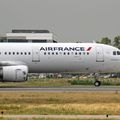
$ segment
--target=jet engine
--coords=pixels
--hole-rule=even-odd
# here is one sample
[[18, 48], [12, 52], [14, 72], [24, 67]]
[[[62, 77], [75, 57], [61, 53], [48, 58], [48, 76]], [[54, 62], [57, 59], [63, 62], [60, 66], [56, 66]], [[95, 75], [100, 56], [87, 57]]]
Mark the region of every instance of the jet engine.
[[0, 81], [3, 82], [22, 82], [27, 80], [28, 72], [28, 67], [24, 65], [17, 65], [15, 66], [4, 66], [1, 68], [0, 69]]

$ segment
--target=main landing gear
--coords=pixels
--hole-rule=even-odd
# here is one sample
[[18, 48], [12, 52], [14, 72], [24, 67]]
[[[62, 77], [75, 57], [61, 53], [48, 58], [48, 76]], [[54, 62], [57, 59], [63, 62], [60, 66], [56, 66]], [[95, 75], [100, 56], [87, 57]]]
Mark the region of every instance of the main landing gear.
[[98, 74], [94, 73], [94, 78], [95, 80], [94, 85], [95, 87], [99, 87], [101, 84], [101, 83], [98, 79], [99, 75], [98, 77]]

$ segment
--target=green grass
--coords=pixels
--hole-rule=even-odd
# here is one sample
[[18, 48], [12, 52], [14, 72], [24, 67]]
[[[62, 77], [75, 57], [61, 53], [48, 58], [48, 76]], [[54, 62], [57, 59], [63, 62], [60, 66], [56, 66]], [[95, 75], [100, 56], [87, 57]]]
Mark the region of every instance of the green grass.
[[67, 81], [71, 79], [54, 79], [50, 78], [52, 79], [48, 78], [46, 79], [29, 79], [28, 81], [24, 82], [2, 82], [0, 83], [0, 87], [4, 86], [5, 88], [5, 86], [9, 87], [13, 86], [17, 87], [15, 86], [24, 86], [22, 87], [29, 86], [27, 87], [32, 86], [43, 86], [41, 87], [48, 86], [57, 86], [55, 87], [60, 86], [71, 86], [71, 84]]
[[[83, 85], [93, 85], [94, 81], [94, 79], [92, 78], [80, 78], [78, 81], [78, 78], [57, 78], [59, 79], [53, 78], [47, 78], [45, 79], [29, 79], [28, 81], [24, 82], [5, 82], [1, 83], [3, 82], [0, 83], [0, 87], [11, 87], [22, 86], [24, 87], [29, 86], [27, 87], [33, 86], [37, 86], [44, 87], [48, 86], [49, 87], [72, 87], [78, 85], [76, 86]], [[118, 85], [116, 86], [120, 85], [120, 78], [111, 78], [103, 79], [105, 78], [100, 78], [100, 80], [102, 83], [102, 85], [111, 85], [115, 86]]]

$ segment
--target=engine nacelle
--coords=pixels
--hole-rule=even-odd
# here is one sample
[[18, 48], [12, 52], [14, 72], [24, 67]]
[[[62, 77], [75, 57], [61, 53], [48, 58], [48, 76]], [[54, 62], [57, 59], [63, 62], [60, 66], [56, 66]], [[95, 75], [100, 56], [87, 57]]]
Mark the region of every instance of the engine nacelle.
[[5, 66], [1, 68], [0, 69], [0, 78], [2, 82], [22, 82], [27, 80], [28, 72], [28, 67], [24, 65], [18, 65], [16, 66]]

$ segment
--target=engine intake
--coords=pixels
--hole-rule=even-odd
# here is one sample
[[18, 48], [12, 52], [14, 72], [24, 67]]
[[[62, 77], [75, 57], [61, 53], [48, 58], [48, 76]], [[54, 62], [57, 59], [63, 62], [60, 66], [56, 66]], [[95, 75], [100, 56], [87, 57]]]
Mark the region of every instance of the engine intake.
[[28, 67], [24, 65], [19, 65], [15, 66], [5, 66], [0, 69], [0, 76], [1, 80], [0, 81], [5, 82], [22, 82], [27, 80], [28, 72]]

